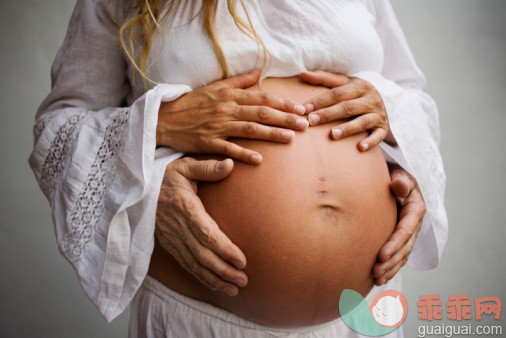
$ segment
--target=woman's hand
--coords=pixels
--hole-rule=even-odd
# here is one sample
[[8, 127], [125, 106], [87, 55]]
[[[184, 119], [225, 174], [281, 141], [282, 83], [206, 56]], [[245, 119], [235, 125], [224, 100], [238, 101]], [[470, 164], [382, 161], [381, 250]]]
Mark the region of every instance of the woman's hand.
[[167, 165], [158, 202], [155, 233], [162, 247], [170, 253], [179, 263], [183, 267], [195, 276], [198, 280], [212, 289], [222, 291], [233, 297], [238, 293], [238, 286], [244, 287], [248, 280], [246, 275], [242, 270], [246, 265], [246, 258], [243, 252], [220, 230], [218, 226], [206, 212], [200, 199], [197, 195], [197, 181], [218, 181], [229, 175], [233, 168], [233, 160], [227, 159], [222, 161], [212, 160], [199, 160], [189, 157], [185, 157], [174, 161]]
[[294, 136], [294, 130], [304, 130], [309, 126], [306, 117], [296, 116], [304, 114], [304, 108], [292, 101], [280, 98], [272, 94], [258, 91], [247, 91], [243, 89], [254, 85], [260, 77], [260, 70], [249, 73], [239, 75], [215, 82], [184, 95], [178, 99], [171, 102], [163, 102], [160, 109], [157, 130], [157, 146], [169, 146], [184, 152], [212, 154], [222, 154], [249, 163], [260, 163], [262, 159], [259, 153], [242, 147], [234, 143], [227, 141], [227, 137], [237, 137], [287, 143], [291, 141]]
[[395, 144], [395, 140], [389, 131], [389, 123], [383, 100], [375, 87], [365, 80], [357, 78], [351, 78], [345, 75], [319, 71], [300, 73], [301, 80], [313, 85], [321, 85], [332, 89], [328, 92], [319, 96], [312, 98], [303, 104], [309, 116], [310, 126], [351, 117], [355, 118], [331, 129], [331, 137], [335, 139], [341, 138], [367, 130], [372, 130], [371, 134], [359, 142], [358, 150], [365, 151], [375, 146], [388, 136], [387, 142]]
[[390, 187], [402, 209], [400, 210], [398, 223], [394, 232], [390, 237], [388, 241], [380, 250], [378, 257], [378, 261], [373, 268], [373, 275], [375, 279], [375, 284], [379, 286], [392, 279], [402, 266], [406, 264], [421, 227], [426, 210], [424, 201], [417, 183], [415, 179], [403, 169], [399, 166], [394, 164], [389, 164], [391, 179]]

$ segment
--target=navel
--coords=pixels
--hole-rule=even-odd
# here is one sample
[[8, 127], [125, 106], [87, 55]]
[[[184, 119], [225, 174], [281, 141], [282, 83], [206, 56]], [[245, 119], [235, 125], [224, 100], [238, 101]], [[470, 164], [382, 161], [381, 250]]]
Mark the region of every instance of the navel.
[[320, 211], [323, 217], [327, 219], [334, 221], [332, 222], [336, 222], [338, 221], [338, 217], [341, 212], [341, 210], [336, 206], [331, 205], [327, 204], [323, 204], [319, 206]]

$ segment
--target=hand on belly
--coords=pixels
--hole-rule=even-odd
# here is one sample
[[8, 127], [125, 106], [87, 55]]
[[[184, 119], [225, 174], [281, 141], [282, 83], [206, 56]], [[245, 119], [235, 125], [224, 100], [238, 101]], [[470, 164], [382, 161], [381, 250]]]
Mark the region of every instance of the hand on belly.
[[[264, 160], [261, 165], [255, 166], [237, 162], [231, 175], [220, 182], [199, 184], [199, 195], [207, 211], [229, 238], [245, 253], [247, 260], [245, 271], [249, 280], [248, 285], [240, 290], [237, 296], [231, 297], [208, 290], [183, 270], [166, 260], [172, 268], [171, 275], [164, 284], [182, 294], [214, 304], [253, 321], [266, 325], [283, 327], [313, 325], [339, 317], [338, 305], [340, 293], [345, 288], [353, 289], [365, 296], [373, 286], [371, 272], [379, 250], [393, 231], [397, 217], [396, 203], [389, 189], [390, 176], [379, 146], [364, 153], [357, 150], [356, 141], [364, 135], [359, 134], [335, 141], [329, 138], [330, 123], [297, 132], [291, 144], [278, 144], [253, 140], [237, 139], [233, 142], [262, 153]], [[310, 93], [301, 89], [288, 91], [299, 96], [298, 101], [305, 100], [300, 94], [313, 96], [320, 87], [312, 88]], [[262, 87], [279, 95], [290, 95], [285, 92], [278, 92], [264, 80]]]

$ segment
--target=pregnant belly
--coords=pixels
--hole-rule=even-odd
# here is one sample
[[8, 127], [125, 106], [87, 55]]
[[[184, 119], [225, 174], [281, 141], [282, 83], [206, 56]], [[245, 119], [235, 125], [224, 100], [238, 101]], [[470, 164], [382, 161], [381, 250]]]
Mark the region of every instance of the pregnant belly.
[[[252, 140], [236, 139], [236, 143], [259, 152], [263, 155], [263, 163], [257, 166], [237, 162], [231, 175], [218, 183], [200, 183], [198, 193], [207, 211], [229, 238], [245, 252], [247, 260], [246, 272], [249, 282], [235, 297], [212, 291], [198, 282], [192, 275], [183, 270], [173, 258], [157, 245], [153, 255], [149, 273], [171, 289], [185, 295], [223, 308], [247, 319], [264, 325], [280, 327], [292, 327], [313, 325], [339, 318], [339, 296], [344, 288], [352, 289], [366, 296], [373, 286], [371, 271], [379, 251], [393, 231], [397, 216], [396, 204], [389, 188], [390, 179], [386, 163], [378, 146], [364, 153], [357, 151], [356, 142], [367, 134], [363, 133], [336, 141], [327, 136], [331, 127], [342, 122], [334, 122], [320, 126], [313, 126], [302, 132], [297, 132], [291, 144], [279, 144]], [[328, 89], [301, 84], [297, 79], [265, 79], [261, 89], [301, 102]]]

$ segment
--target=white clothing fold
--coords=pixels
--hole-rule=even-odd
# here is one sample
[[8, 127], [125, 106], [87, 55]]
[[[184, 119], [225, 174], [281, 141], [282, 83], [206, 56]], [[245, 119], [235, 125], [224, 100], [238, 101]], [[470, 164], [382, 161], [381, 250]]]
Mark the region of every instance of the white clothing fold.
[[[182, 337], [187, 338], [215, 337], [224, 338], [255, 338], [276, 337], [295, 338], [299, 337], [312, 338], [336, 338], [340, 337], [355, 338], [363, 338], [367, 337], [360, 334], [348, 327], [344, 321], [340, 318], [321, 324], [295, 328], [275, 328], [266, 326], [247, 320], [228, 311], [208, 303], [193, 299], [173, 291], [148, 275], [133, 300], [129, 329], [129, 338], [178, 338]], [[365, 299], [369, 306], [382, 291], [391, 289], [400, 290], [401, 284], [401, 278], [398, 273], [389, 283], [378, 287], [374, 287]], [[380, 337], [384, 338], [404, 338], [402, 325], [393, 331]]]

